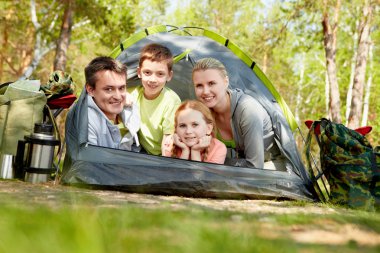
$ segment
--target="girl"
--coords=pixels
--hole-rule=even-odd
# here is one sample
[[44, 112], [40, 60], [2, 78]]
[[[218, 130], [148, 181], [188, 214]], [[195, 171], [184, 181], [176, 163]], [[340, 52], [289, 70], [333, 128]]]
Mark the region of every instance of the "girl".
[[173, 136], [173, 150], [165, 151], [164, 155], [189, 160], [200, 161], [223, 164], [225, 159], [227, 150], [224, 144], [215, 138], [213, 136], [213, 132], [215, 123], [212, 115], [207, 106], [196, 100], [189, 100], [182, 103], [178, 108], [175, 114], [175, 132]]

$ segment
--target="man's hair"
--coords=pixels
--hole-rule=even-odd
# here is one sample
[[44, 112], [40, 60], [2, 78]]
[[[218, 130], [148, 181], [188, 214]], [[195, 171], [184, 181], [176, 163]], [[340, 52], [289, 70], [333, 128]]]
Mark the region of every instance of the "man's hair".
[[97, 74], [99, 71], [108, 70], [114, 72], [118, 74], [127, 76], [127, 66], [123, 64], [117, 60], [107, 56], [101, 56], [94, 58], [85, 68], [85, 74], [86, 84], [95, 89], [95, 85], [98, 77], [97, 78]]
[[192, 73], [194, 76], [194, 72], [202, 70], [203, 71], [210, 69], [213, 69], [218, 70], [223, 78], [228, 76], [225, 66], [218, 60], [214, 58], [205, 58], [198, 60], [193, 68]]
[[153, 62], [161, 62], [165, 61], [167, 65], [169, 72], [172, 70], [173, 62], [173, 56], [169, 48], [159, 44], [153, 43], [145, 46], [141, 49], [139, 63], [139, 65], [140, 69], [142, 65], [145, 60], [149, 60]]

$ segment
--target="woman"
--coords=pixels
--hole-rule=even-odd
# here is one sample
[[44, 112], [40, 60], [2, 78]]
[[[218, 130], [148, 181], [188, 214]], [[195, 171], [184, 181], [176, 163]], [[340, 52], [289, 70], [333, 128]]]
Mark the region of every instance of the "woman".
[[[231, 160], [225, 160], [231, 165], [236, 165], [277, 170], [286, 170], [288, 162], [282, 155], [274, 139], [274, 134], [272, 122], [270, 116], [265, 109], [257, 100], [238, 89], [234, 90], [228, 89], [229, 83], [227, 72], [223, 64], [214, 58], [205, 58], [198, 61], [193, 69], [192, 77], [196, 95], [199, 101], [205, 104], [212, 112], [215, 119], [217, 130], [217, 138], [224, 143], [230, 151], [227, 155]], [[241, 159], [236, 160], [236, 158], [245, 158]]]

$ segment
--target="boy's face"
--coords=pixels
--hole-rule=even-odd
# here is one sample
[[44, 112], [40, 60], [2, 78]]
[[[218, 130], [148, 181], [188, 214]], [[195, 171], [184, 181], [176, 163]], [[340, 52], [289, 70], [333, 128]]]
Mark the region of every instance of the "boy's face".
[[122, 112], [123, 109], [126, 102], [126, 76], [107, 70], [104, 70], [97, 72], [97, 81], [94, 89], [90, 85], [86, 85], [86, 89], [89, 95], [93, 97], [94, 101], [107, 117], [109, 119], [115, 121], [118, 114]]
[[174, 71], [169, 71], [166, 61], [158, 62], [154, 62], [150, 60], [144, 60], [140, 68], [138, 68], [138, 77], [141, 78], [141, 81], [144, 88], [144, 97], [150, 100], [154, 99], [159, 96], [161, 91], [167, 82], [171, 80]]

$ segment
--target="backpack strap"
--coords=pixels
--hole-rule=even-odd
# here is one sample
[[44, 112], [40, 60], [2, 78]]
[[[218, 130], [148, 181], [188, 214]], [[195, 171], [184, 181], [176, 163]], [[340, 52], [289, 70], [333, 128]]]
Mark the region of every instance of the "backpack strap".
[[[311, 145], [313, 137], [314, 136], [318, 143], [318, 144], [320, 148], [320, 140], [318, 134], [316, 134], [316, 129], [319, 125], [321, 121], [314, 121], [311, 125], [306, 139], [305, 148], [305, 153], [307, 164], [307, 168], [315, 190], [318, 195], [319, 199], [323, 202], [327, 202], [329, 198], [329, 193], [327, 189], [328, 189], [324, 179], [321, 177], [324, 175], [324, 171], [320, 168], [318, 166], [311, 152]], [[314, 170], [312, 165], [311, 160], [313, 160], [314, 167], [315, 169]], [[323, 186], [325, 190], [323, 191], [322, 192], [321, 186]], [[321, 182], [321, 184], [318, 183]]]
[[5, 92], [8, 87], [11, 83], [14, 83], [12, 82], [6, 82], [2, 84], [0, 84], [0, 95], [4, 95]]

